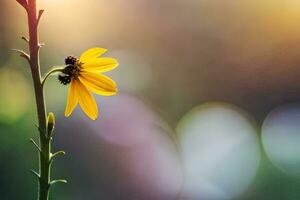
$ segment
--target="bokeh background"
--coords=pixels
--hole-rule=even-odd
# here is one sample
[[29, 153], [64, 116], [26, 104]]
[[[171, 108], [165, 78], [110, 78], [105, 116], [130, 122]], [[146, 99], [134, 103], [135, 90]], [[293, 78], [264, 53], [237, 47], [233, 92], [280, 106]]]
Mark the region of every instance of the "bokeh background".
[[[300, 15], [300, 2], [296, 0], [255, 0], [247, 1], [223, 0], [38, 0], [39, 7], [46, 10], [40, 25], [40, 40], [46, 44], [41, 51], [42, 73], [46, 72], [51, 66], [63, 64], [64, 58], [70, 54], [78, 55], [87, 48], [98, 46], [109, 49], [107, 56], [116, 57], [120, 63], [120, 67], [108, 74], [118, 83], [120, 92], [114, 98], [97, 96], [101, 117], [95, 122], [89, 121], [79, 107], [69, 119], [63, 116], [68, 87], [60, 85], [56, 77], [51, 78], [45, 87], [48, 110], [55, 112], [57, 119], [55, 136], [53, 143], [55, 150], [66, 150], [67, 156], [56, 160], [53, 167], [53, 178], [67, 178], [69, 184], [56, 186], [52, 190], [50, 199], [65, 200], [227, 200], [300, 200]], [[0, 5], [0, 200], [31, 200], [36, 198], [36, 180], [28, 170], [37, 166], [37, 153], [28, 138], [37, 138], [35, 104], [30, 72], [26, 63], [9, 49], [16, 48], [26, 48], [26, 44], [20, 38], [27, 35], [27, 25], [25, 11], [13, 0], [1, 0]]]

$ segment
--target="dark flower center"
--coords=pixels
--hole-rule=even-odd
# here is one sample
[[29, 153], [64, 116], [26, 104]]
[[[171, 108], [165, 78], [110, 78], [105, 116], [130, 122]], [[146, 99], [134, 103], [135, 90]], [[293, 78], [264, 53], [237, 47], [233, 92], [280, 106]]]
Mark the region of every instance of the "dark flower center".
[[65, 64], [68, 65], [75, 65], [78, 60], [78, 58], [74, 56], [69, 56], [65, 58]]
[[64, 68], [62, 72], [63, 74], [58, 76], [59, 81], [63, 84], [66, 85], [70, 83], [73, 78], [78, 78], [80, 74], [81, 68], [81, 64], [83, 63], [80, 63], [78, 58], [74, 56], [68, 56], [65, 60], [66, 67]]

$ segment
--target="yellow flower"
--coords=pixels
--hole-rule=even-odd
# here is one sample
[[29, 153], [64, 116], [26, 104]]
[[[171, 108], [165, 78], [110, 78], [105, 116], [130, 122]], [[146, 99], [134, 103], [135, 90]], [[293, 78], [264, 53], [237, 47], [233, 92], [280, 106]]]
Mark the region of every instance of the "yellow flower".
[[98, 115], [98, 110], [96, 102], [91, 92], [95, 93], [100, 95], [109, 96], [116, 94], [117, 90], [117, 85], [113, 80], [106, 76], [100, 73], [109, 71], [117, 67], [118, 63], [116, 59], [112, 58], [99, 57], [103, 54], [108, 50], [101, 48], [91, 48], [82, 54], [79, 59], [73, 56], [68, 56], [65, 60], [66, 66], [64, 70], [62, 71], [63, 75], [59, 75], [59, 80], [65, 85], [70, 84], [65, 112], [66, 117], [70, 116], [74, 109], [78, 103], [86, 115], [93, 120], [97, 119]]

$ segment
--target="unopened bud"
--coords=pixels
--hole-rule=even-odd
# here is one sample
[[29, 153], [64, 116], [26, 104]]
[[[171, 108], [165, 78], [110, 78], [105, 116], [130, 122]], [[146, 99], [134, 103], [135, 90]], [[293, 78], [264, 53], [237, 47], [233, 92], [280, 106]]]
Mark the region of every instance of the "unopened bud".
[[48, 125], [47, 127], [48, 131], [48, 137], [51, 138], [52, 136], [53, 131], [55, 126], [55, 117], [54, 113], [50, 112], [48, 115], [47, 119]]

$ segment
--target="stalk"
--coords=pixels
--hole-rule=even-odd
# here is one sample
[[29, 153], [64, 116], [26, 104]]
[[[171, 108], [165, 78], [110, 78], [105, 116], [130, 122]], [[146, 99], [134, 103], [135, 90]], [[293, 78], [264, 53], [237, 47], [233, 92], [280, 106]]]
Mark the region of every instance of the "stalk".
[[[38, 178], [39, 182], [38, 195], [38, 200], [49, 200], [49, 193], [51, 185], [61, 182], [65, 183], [65, 180], [55, 180], [51, 181], [50, 175], [51, 165], [53, 160], [55, 156], [65, 154], [65, 152], [61, 151], [51, 154], [51, 148], [52, 134], [54, 127], [53, 123], [51, 130], [49, 128], [47, 124], [46, 108], [44, 100], [44, 95], [43, 86], [46, 79], [49, 75], [47, 75], [42, 81], [40, 69], [39, 52], [40, 47], [38, 33], [38, 26], [39, 22], [44, 10], [40, 10], [37, 14], [36, 0], [16, 0], [27, 11], [28, 25], [29, 35], [29, 39], [22, 37], [29, 45], [29, 54], [28, 54], [21, 50], [16, 50], [21, 54], [20, 56], [25, 58], [29, 63], [31, 71], [34, 87], [35, 96], [37, 112], [38, 119], [39, 141], [39, 145], [35, 143], [33, 139], [30, 140], [37, 148], [39, 152], [39, 171], [38, 173], [33, 170], [32, 171]], [[52, 114], [54, 118], [54, 114], [52, 113]]]
[[38, 120], [39, 134], [40, 145], [39, 162], [39, 175], [40, 173], [39, 182], [39, 187], [38, 200], [49, 200], [50, 178], [50, 156], [51, 144], [50, 140], [47, 136], [47, 130], [46, 109], [44, 101], [44, 96], [43, 87], [41, 79], [39, 57], [39, 52], [38, 29], [38, 21], [36, 7], [36, 0], [29, 0], [27, 10], [28, 21], [29, 33], [29, 45], [30, 65], [34, 86], [36, 103]]

